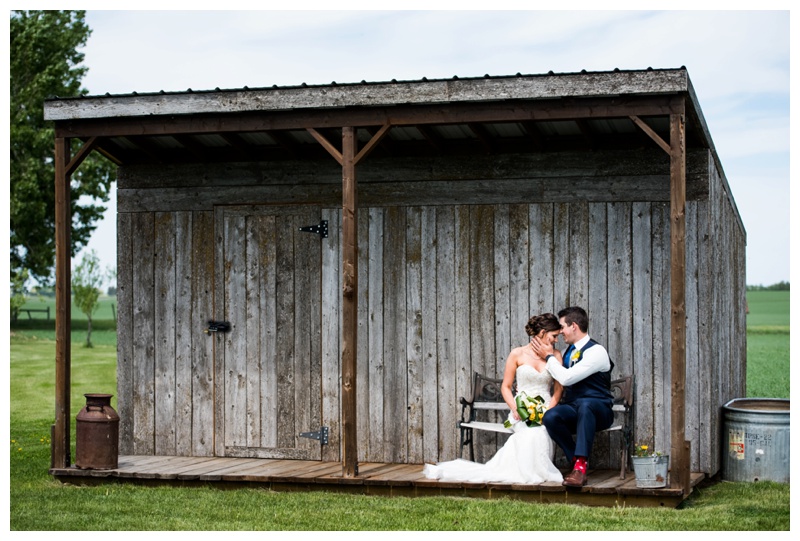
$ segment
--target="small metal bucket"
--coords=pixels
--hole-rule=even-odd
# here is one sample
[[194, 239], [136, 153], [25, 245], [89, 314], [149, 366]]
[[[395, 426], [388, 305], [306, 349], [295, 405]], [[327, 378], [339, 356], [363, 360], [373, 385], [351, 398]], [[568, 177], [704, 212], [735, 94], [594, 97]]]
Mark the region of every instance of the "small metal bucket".
[[743, 481], [750, 482], [764, 480], [786, 483], [790, 482], [790, 399], [754, 398], [738, 398], [730, 401], [723, 406], [723, 416], [724, 420], [722, 449], [723, 459], [723, 479], [731, 481]]
[[111, 394], [85, 394], [86, 400], [86, 405], [78, 414], [76, 420], [76, 457], [75, 466], [82, 469], [116, 469], [118, 465], [118, 449], [119, 417], [115, 410], [110, 406]]
[[640, 488], [661, 488], [666, 487], [668, 478], [669, 458], [668, 454], [661, 456], [639, 457], [631, 457], [634, 469], [636, 486]]

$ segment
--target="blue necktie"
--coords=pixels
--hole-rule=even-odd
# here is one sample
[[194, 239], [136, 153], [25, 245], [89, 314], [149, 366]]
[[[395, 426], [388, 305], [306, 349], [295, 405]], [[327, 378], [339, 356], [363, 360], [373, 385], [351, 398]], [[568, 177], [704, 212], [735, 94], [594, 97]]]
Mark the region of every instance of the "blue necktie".
[[563, 364], [566, 368], [570, 368], [571, 362], [570, 357], [575, 348], [574, 349], [574, 345], [570, 344], [564, 354], [563, 363]]

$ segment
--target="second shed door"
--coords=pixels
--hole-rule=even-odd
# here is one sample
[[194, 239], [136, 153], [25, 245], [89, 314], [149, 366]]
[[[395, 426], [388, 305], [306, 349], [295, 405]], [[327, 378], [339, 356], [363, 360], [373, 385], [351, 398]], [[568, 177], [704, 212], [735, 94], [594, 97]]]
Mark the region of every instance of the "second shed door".
[[328, 240], [317, 234], [300, 231], [300, 227], [320, 224], [320, 209], [301, 207], [247, 206], [223, 208], [217, 211], [216, 227], [222, 229], [216, 236], [222, 243], [222, 260], [218, 264], [218, 294], [215, 303], [217, 314], [224, 313], [224, 320], [230, 323], [231, 329], [217, 340], [216, 363], [222, 363], [223, 371], [218, 370], [217, 397], [217, 438], [223, 440], [222, 446], [217, 442], [217, 453], [225, 456], [297, 459], [321, 459], [321, 441], [300, 435], [319, 431], [321, 423], [321, 246]]

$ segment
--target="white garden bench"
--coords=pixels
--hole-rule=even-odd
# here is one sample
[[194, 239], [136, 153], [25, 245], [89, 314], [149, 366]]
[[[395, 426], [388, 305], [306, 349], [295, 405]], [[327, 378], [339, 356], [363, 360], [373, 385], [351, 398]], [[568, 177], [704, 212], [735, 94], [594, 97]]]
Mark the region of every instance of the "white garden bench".
[[[461, 419], [456, 423], [460, 433], [461, 456], [463, 456], [465, 446], [469, 446], [470, 460], [474, 461], [473, 431], [477, 430], [512, 434], [513, 430], [504, 426], [502, 422], [479, 421], [478, 416], [480, 412], [492, 411], [501, 412], [506, 416], [509, 411], [508, 406], [503, 399], [501, 392], [502, 379], [490, 378], [475, 371], [471, 399], [461, 397]], [[633, 403], [633, 395], [632, 376], [627, 376], [611, 381], [611, 390], [614, 397], [613, 409], [615, 417], [613, 425], [598, 433], [609, 433], [618, 431], [622, 433], [620, 468], [620, 478], [624, 479], [626, 473], [632, 428], [630, 424], [630, 414]]]

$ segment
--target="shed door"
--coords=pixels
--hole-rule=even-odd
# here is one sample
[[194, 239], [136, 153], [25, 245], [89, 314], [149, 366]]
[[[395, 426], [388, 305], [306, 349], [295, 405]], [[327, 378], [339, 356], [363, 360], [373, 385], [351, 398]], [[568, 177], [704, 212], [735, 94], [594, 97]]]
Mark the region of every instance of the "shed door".
[[315, 233], [301, 232], [300, 228], [320, 223], [320, 209], [304, 207], [245, 206], [218, 209], [216, 223], [222, 232], [216, 236], [223, 243], [218, 294], [215, 304], [230, 324], [230, 331], [217, 341], [216, 361], [224, 370], [217, 370], [217, 453], [224, 456], [301, 459], [321, 459], [321, 441], [299, 435], [319, 431], [321, 422], [321, 302], [321, 245], [328, 240]]

